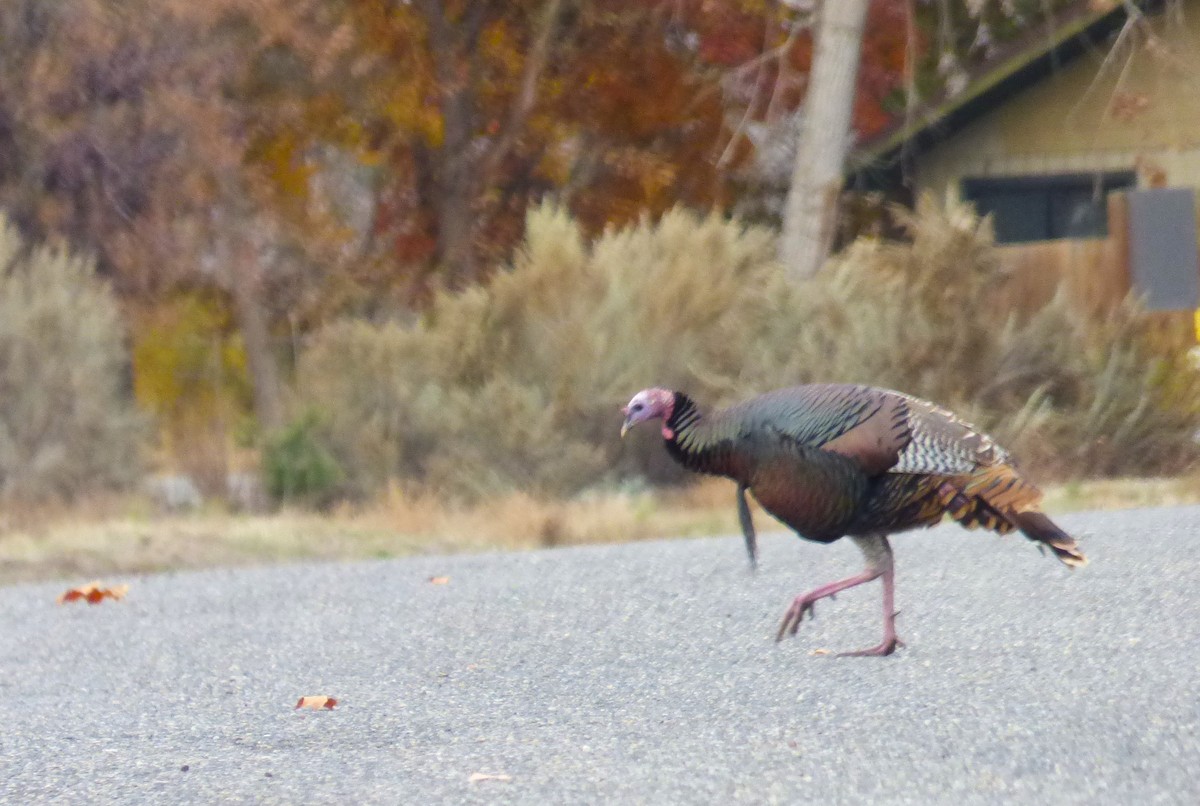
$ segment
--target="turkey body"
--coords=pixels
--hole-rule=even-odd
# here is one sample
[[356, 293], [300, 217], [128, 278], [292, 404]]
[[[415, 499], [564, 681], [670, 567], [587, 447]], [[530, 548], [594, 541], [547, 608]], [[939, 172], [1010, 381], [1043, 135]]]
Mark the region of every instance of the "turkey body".
[[[773, 391], [706, 416], [685, 393], [661, 389], [643, 390], [626, 406], [626, 426], [661, 416], [665, 448], [676, 461], [693, 471], [728, 477], [738, 483], [739, 511], [752, 564], [756, 557], [755, 534], [744, 496], [748, 490], [762, 508], [804, 538], [825, 544], [850, 535], [866, 554], [869, 568], [862, 574], [797, 598], [779, 633], [795, 632], [805, 612], [812, 613], [812, 602], [832, 594], [812, 595], [839, 585], [837, 591], [883, 575], [885, 588], [885, 621], [890, 624], [891, 550], [885, 535], [936, 524], [947, 515], [969, 529], [981, 527], [1002, 535], [1018, 529], [1028, 538], [1048, 547], [1064, 563], [1073, 567], [1086, 562], [1075, 541], [1038, 510], [1042, 493], [1022, 476], [1008, 454], [987, 435], [935, 404], [891, 390], [848, 384], [814, 384]], [[890, 627], [883, 645], [861, 654], [889, 654], [899, 643]]]
[[[935, 525], [947, 514], [969, 528], [982, 526], [1000, 534], [1041, 524], [1025, 516], [1039, 505], [1042, 493], [1020, 474], [1007, 453], [986, 435], [937, 405], [893, 391], [857, 385], [817, 384], [772, 391], [708, 416], [702, 416], [692, 400], [679, 392], [664, 427], [672, 433], [664, 442], [670, 455], [690, 470], [730, 477], [750, 492], [765, 510], [807, 539], [828, 543], [845, 536], [891, 533]], [[1072, 549], [1074, 540], [1058, 540], [1060, 550]]]

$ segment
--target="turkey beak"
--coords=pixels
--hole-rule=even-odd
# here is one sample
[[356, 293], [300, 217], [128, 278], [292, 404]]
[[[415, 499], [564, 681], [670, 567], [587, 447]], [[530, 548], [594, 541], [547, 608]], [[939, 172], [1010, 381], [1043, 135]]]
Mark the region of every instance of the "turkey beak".
[[621, 439], [623, 439], [632, 426], [629, 419], [629, 414], [628, 407], [622, 407], [621, 412], [626, 415], [626, 417], [622, 425], [620, 432]]

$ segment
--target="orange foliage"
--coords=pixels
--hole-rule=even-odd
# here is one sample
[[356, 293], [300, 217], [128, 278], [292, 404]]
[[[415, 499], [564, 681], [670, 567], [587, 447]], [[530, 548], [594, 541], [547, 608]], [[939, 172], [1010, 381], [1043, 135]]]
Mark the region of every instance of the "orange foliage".
[[[909, 42], [908, 4], [900, 0], [875, 0], [870, 6], [863, 39], [857, 95], [854, 112], [854, 125], [861, 137], [866, 138], [878, 133], [892, 121], [892, 114], [886, 107], [886, 98], [903, 86]], [[924, 45], [919, 41], [914, 44], [918, 52]]]
[[129, 589], [129, 585], [121, 585], [110, 587], [104, 587], [98, 580], [70, 589], [56, 598], [59, 604], [83, 600], [90, 604], [98, 604], [107, 598], [118, 601], [124, 598]]

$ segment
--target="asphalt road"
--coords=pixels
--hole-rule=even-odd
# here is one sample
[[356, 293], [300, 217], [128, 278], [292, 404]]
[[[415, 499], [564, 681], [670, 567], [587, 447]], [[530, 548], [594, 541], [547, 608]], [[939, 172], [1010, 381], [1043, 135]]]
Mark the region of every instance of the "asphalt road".
[[[1018, 537], [1000, 538], [947, 527], [897, 537], [899, 629], [908, 646], [892, 658], [833, 658], [813, 650], [867, 647], [880, 638], [878, 583], [825, 602], [795, 640], [773, 644], [776, 623], [794, 593], [859, 569], [858, 551], [847, 541], [828, 548], [780, 534], [763, 535], [761, 571], [749, 575], [739, 537], [546, 551], [133, 577], [126, 601], [56, 606], [63, 584], [0, 588], [0, 802], [573, 803], [1200, 803], [1200, 592], [1197, 541], [1200, 507], [1072, 515], [1061, 522], [1081, 535], [1092, 565], [1071, 573]], [[338, 697], [333, 712], [294, 711], [299, 695]], [[475, 772], [508, 777], [472, 781]]]

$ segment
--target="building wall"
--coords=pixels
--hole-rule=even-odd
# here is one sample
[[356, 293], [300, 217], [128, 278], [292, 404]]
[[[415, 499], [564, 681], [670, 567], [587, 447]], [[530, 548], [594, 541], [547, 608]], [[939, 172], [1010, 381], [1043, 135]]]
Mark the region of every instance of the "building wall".
[[[1154, 18], [1153, 25], [1169, 46], [1165, 49], [1142, 45], [1109, 54], [1104, 48], [1080, 57], [1059, 72], [1013, 98], [916, 160], [914, 172], [917, 188], [957, 198], [960, 178], [1126, 170], [1138, 170], [1140, 186], [1162, 184], [1200, 187], [1200, 0], [1183, 0]], [[1144, 99], [1145, 106], [1131, 115], [1121, 115], [1119, 106], [1136, 104]]]

